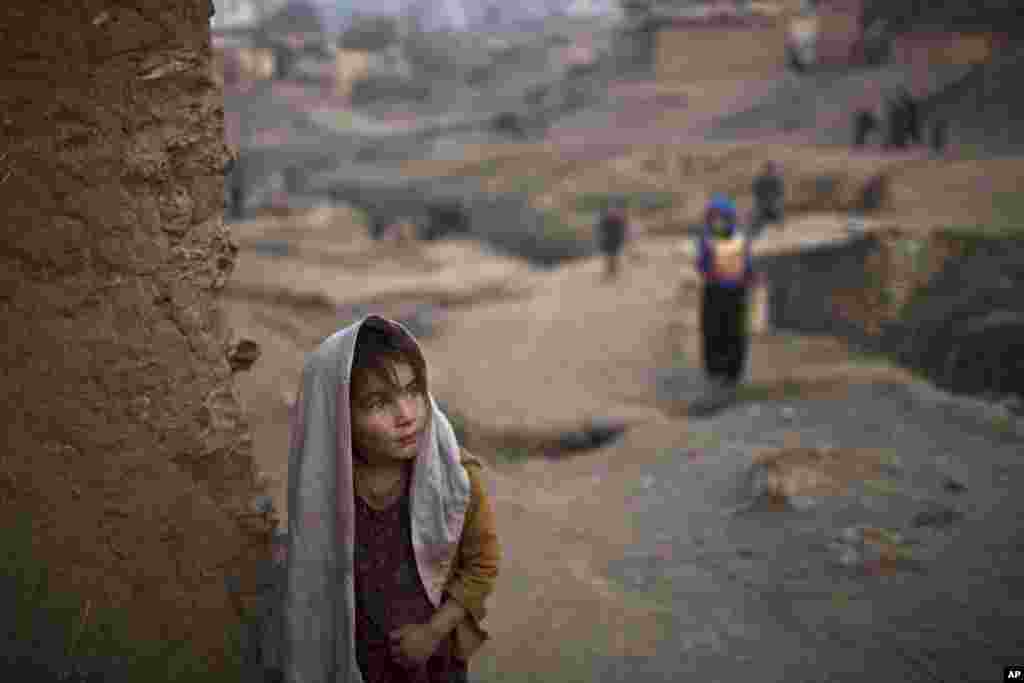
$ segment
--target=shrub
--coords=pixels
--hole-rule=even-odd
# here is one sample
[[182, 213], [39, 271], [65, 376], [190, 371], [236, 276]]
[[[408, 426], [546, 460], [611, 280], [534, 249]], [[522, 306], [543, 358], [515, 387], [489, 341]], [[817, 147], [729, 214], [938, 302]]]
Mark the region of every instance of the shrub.
[[1024, 199], [1019, 192], [996, 193], [993, 197], [993, 204], [996, 214], [995, 225], [996, 231], [1001, 234], [1018, 238], [1024, 238]]
[[996, 220], [991, 224], [959, 225], [945, 226], [937, 231], [940, 236], [960, 244], [963, 249], [962, 257], [968, 257], [976, 253], [980, 247], [998, 240], [1024, 240], [1024, 205], [1019, 198], [996, 195], [994, 199], [997, 215]]
[[483, 177], [488, 177], [497, 175], [500, 170], [500, 163], [498, 159], [489, 159], [480, 163], [476, 171], [476, 175]]
[[526, 449], [521, 447], [503, 446], [495, 449], [495, 457], [499, 462], [512, 463], [518, 463], [522, 462], [530, 457], [530, 452]]

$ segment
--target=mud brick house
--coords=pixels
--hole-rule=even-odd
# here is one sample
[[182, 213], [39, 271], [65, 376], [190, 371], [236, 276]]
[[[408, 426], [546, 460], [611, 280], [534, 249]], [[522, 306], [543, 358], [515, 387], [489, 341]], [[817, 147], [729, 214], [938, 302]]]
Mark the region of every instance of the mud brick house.
[[335, 93], [344, 97], [350, 97], [354, 86], [359, 81], [374, 77], [409, 80], [412, 74], [412, 65], [408, 55], [408, 46], [410, 35], [414, 30], [413, 23], [380, 16], [365, 16], [354, 19], [348, 30], [341, 34], [333, 51], [334, 59]]
[[249, 87], [256, 82], [272, 79], [275, 74], [275, 65], [273, 49], [258, 46], [246, 35], [214, 35], [212, 39], [213, 65], [223, 76], [225, 86], [229, 89]]
[[994, 32], [965, 32], [944, 30], [940, 27], [930, 28], [916, 28], [916, 29], [896, 36], [893, 41], [893, 60], [900, 63], [930, 65], [946, 64], [951, 65], [964, 65], [988, 62], [995, 52], [1009, 44], [1009, 34]]
[[662, 19], [657, 26], [654, 39], [654, 74], [659, 82], [682, 83], [695, 81], [757, 77], [769, 77], [782, 71], [785, 63], [785, 24], [774, 16], [757, 13], [741, 14], [727, 8], [716, 9], [687, 16], [679, 16]]
[[371, 53], [366, 50], [338, 48], [335, 51], [335, 94], [346, 98], [350, 97], [355, 83], [369, 75], [372, 61]]
[[989, 63], [998, 52], [1010, 44], [1009, 34], [992, 31], [952, 31], [939, 26], [923, 26], [895, 35], [892, 41], [892, 61], [909, 69], [912, 75], [913, 91], [920, 96], [933, 91], [935, 80], [948, 73], [963, 73], [972, 66]]
[[275, 56], [272, 48], [262, 38], [259, 29], [268, 12], [276, 12], [283, 3], [279, 0], [256, 2], [249, 0], [214, 0], [215, 13], [210, 23], [211, 45], [213, 56], [212, 67], [222, 75], [224, 85], [229, 91], [238, 88], [247, 89], [257, 82], [272, 79], [276, 73]]
[[839, 66], [859, 64], [863, 62], [863, 17], [864, 9], [862, 0], [823, 0], [817, 3], [816, 15], [817, 23], [817, 35], [815, 41], [815, 61], [816, 65]]
[[787, 42], [804, 65], [809, 66], [840, 69], [884, 61], [887, 51], [887, 42], [890, 37], [886, 32], [887, 21], [878, 21], [866, 11], [864, 0], [820, 0], [814, 4], [809, 4], [790, 22]]
[[260, 24], [258, 34], [261, 43], [274, 51], [275, 78], [284, 79], [292, 77], [297, 64], [306, 57], [313, 56], [323, 60], [327, 54], [324, 47], [324, 29], [315, 9], [305, 2], [292, 1], [273, 14]]

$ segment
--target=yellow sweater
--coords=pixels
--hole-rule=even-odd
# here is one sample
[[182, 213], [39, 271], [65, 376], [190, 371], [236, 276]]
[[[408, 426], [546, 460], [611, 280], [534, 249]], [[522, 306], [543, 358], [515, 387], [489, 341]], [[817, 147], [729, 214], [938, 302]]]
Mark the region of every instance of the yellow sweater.
[[468, 616], [456, 629], [456, 648], [460, 658], [467, 661], [490, 636], [480, 625], [487, 613], [485, 602], [492, 593], [499, 569], [500, 549], [493, 512], [482, 478], [483, 464], [463, 448], [460, 459], [469, 476], [471, 487], [471, 499], [457, 553], [457, 558], [449, 572], [445, 590], [449, 597], [466, 609]]

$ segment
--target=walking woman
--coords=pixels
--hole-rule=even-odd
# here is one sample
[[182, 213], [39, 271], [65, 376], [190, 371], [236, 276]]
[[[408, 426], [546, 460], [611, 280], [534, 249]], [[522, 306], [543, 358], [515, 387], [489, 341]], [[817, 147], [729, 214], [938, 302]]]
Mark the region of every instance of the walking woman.
[[721, 195], [715, 195], [706, 210], [704, 235], [701, 240], [698, 256], [697, 269], [704, 279], [701, 315], [701, 325], [703, 337], [703, 357], [706, 372], [716, 396], [724, 393], [731, 397], [743, 374], [749, 346], [748, 311], [749, 290], [754, 283], [750, 240], [736, 233], [737, 211], [732, 201]]
[[621, 200], [615, 200], [603, 208], [596, 227], [599, 248], [605, 258], [606, 266], [604, 277], [606, 281], [615, 279], [618, 275], [620, 268], [621, 253], [625, 245], [628, 229], [626, 210], [626, 204]]
[[287, 683], [465, 683], [470, 657], [489, 636], [481, 626], [498, 571], [500, 553], [491, 507], [481, 479], [482, 464], [459, 446], [450, 423], [428, 391], [426, 361], [412, 334], [396, 322], [371, 315], [331, 335], [307, 358], [293, 415], [288, 484], [289, 530], [284, 612], [284, 670]]

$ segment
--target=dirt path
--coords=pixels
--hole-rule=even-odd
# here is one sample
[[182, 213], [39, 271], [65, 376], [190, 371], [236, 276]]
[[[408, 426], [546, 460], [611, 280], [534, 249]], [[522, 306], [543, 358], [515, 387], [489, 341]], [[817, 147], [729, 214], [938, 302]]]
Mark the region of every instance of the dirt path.
[[[267, 473], [278, 510], [285, 511], [287, 411], [306, 353], [353, 316], [352, 304], [377, 301], [376, 311], [396, 316], [412, 302], [435, 305], [435, 330], [421, 339], [432, 368], [432, 392], [459, 413], [490, 429], [551, 430], [577, 426], [589, 417], [617, 417], [632, 425], [623, 439], [599, 451], [570, 459], [503, 462], [492, 453], [491, 483], [505, 559], [487, 625], [494, 639], [473, 661], [474, 681], [680, 680], [688, 674], [700, 680], [736, 680], [746, 663], [758, 662], [770, 680], [805, 680], [783, 677], [783, 663], [831, 657], [851, 671], [826, 680], [859, 680], [861, 653], [815, 637], [815, 624], [848, 618], [869, 624], [872, 605], [892, 599], [883, 588], [828, 574], [803, 535], [787, 541], [786, 530], [816, 528], [819, 535], [843, 516], [837, 512], [814, 522], [786, 517], [739, 521], [726, 513], [738, 503], [736, 493], [755, 453], [775, 441], [832, 442], [855, 448], [861, 435], [909, 433], [907, 481], [921, 481], [936, 443], [955, 449], [947, 464], [961, 479], [969, 475], [971, 529], [1010, 523], [1017, 513], [1007, 488], [1020, 474], [1011, 457], [1021, 443], [988, 436], [976, 424], [964, 440], [930, 441], [929, 430], [942, 423], [959, 424], [931, 407], [879, 387], [912, 385], [908, 373], [886, 366], [866, 365], [833, 340], [774, 333], [754, 338], [748, 382], [772, 399], [739, 408], [713, 422], [692, 422], [678, 414], [661, 390], [661, 375], [675, 372], [684, 393], [698, 391], [697, 282], [685, 239], [643, 234], [628, 247], [621, 280], [604, 284], [598, 259], [583, 260], [548, 272], [536, 271], [470, 243], [446, 242], [400, 248], [366, 242], [364, 230], [345, 216], [327, 214], [301, 221], [240, 224], [235, 232], [244, 249], [224, 303], [229, 326], [262, 344], [263, 357], [237, 384], [254, 431], [257, 464]], [[783, 231], [768, 230], [757, 246], [765, 252], [841, 237], [846, 222], [833, 214], [794, 218]], [[777, 546], [805, 573], [793, 604], [767, 579], [794, 569], [770, 561]], [[972, 544], [979, 565], [1002, 566], [1023, 549], [1009, 532], [987, 549]], [[996, 576], [971, 615], [992, 611], [1015, 585]], [[968, 585], [973, 567], [951, 562], [935, 575], [950, 585]], [[898, 680], [925, 680], [887, 652], [874, 671], [899, 671]], [[996, 619], [978, 630], [1005, 650], [1010, 629]], [[823, 584], [835, 583], [855, 607], [837, 612]], [[256, 252], [267, 239], [289, 243], [284, 257]], [[888, 634], [865, 627], [853, 637], [857, 647]], [[932, 607], [932, 620], [950, 632], [948, 613]], [[918, 599], [941, 584], [933, 581], [906, 593]], [[693, 559], [717, 554], [731, 558], [715, 566]], [[856, 521], [872, 512], [847, 507], [843, 514]], [[934, 556], [950, 544], [941, 538], [927, 546]], [[933, 475], [925, 498], [940, 498]], [[874, 412], [863, 422], [846, 416]], [[1006, 606], [1000, 619], [1016, 615]]]
[[[678, 250], [678, 239], [648, 238], [631, 246], [621, 281], [601, 283], [601, 263], [590, 260], [547, 273], [517, 270], [514, 278], [530, 292], [529, 298], [503, 299], [449, 310], [437, 335], [422, 340], [436, 374], [432, 379], [435, 394], [477, 423], [516, 430], [574, 426], [588, 417], [618, 417], [635, 425], [623, 442], [602, 452], [564, 461], [534, 461], [519, 465], [497, 464], [492, 473], [505, 559], [489, 625], [495, 640], [474, 665], [482, 680], [528, 680], [558, 676], [560, 680], [589, 680], [594, 656], [650, 657], [666, 634], [667, 612], [647, 598], [631, 596], [604, 576], [604, 568], [640, 540], [641, 532], [630, 520], [630, 495], [637, 478], [670, 447], [687, 444], [690, 428], [686, 420], [668, 416], [657, 394], [655, 375], [669, 358], [688, 366], [697, 355], [692, 260]], [[257, 460], [273, 482], [277, 507], [284, 511], [283, 486], [286, 480], [287, 404], [296, 385], [304, 354], [345, 322], [335, 306], [315, 300], [303, 308], [288, 298], [277, 304], [244, 296], [243, 284], [261, 278], [266, 288], [290, 288], [293, 296], [321, 292], [337, 302], [351, 300], [350, 278], [327, 274], [335, 266], [298, 261], [288, 270], [282, 261], [249, 254], [241, 262], [234, 297], [226, 302], [230, 324], [244, 335], [260, 341], [264, 355], [253, 370], [240, 376], [239, 391], [253, 423]], [[880, 372], [851, 363], [839, 344], [826, 340], [764, 337], [756, 341], [751, 381], [769, 384], [796, 377], [868, 381]], [[413, 288], [453, 263], [482, 272], [512, 267], [476, 248], [440, 244], [420, 251], [419, 261], [435, 265], [408, 276]], [[764, 240], [763, 250], [790, 248], [803, 239], [834, 237], [839, 223], [821, 218]], [[393, 283], [396, 253], [376, 253], [381, 267], [358, 274], [365, 279], [359, 291], [373, 291], [382, 280]], [[323, 237], [315, 235], [295, 240], [297, 253]], [[882, 368], [890, 378], [901, 373]]]

